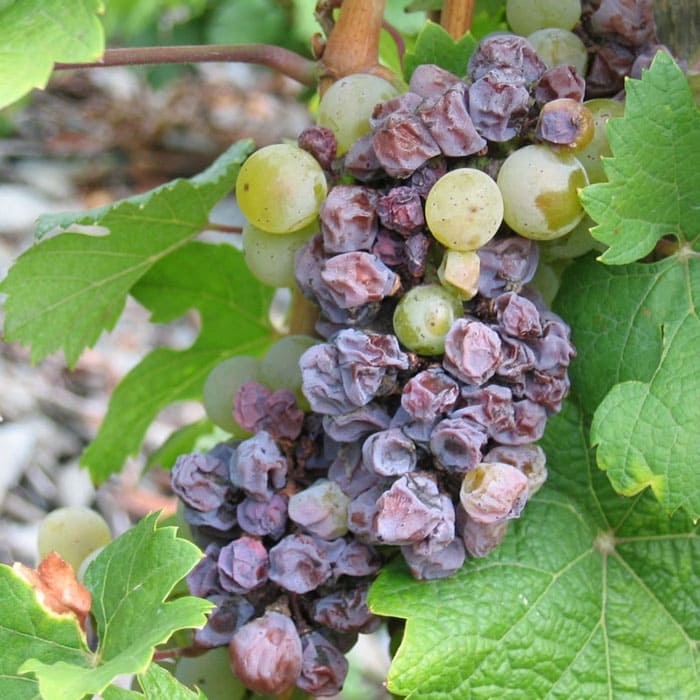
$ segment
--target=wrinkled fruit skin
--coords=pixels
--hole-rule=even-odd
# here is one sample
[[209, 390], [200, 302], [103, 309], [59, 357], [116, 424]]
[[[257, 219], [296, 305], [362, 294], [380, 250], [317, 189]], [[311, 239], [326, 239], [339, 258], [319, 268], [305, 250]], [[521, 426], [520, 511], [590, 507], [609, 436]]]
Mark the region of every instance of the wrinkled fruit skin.
[[301, 671], [302, 663], [302, 645], [295, 626], [291, 619], [277, 612], [268, 612], [263, 616], [256, 619], [240, 628], [231, 641], [229, 646], [232, 668], [237, 677], [249, 688], [259, 693], [278, 695], [294, 686]]

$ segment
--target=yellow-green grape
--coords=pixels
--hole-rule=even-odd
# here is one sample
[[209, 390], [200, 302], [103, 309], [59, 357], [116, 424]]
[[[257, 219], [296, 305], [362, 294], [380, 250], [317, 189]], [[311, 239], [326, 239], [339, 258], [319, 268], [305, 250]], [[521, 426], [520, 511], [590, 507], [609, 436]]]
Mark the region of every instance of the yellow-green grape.
[[77, 572], [85, 559], [94, 551], [105, 546], [111, 542], [112, 538], [110, 527], [101, 515], [87, 507], [75, 506], [66, 506], [52, 511], [46, 515], [39, 525], [38, 534], [38, 553], [40, 561], [54, 550]]
[[480, 259], [477, 253], [472, 251], [464, 251], [446, 250], [437, 272], [441, 284], [463, 300], [470, 300], [477, 294], [480, 270]]
[[241, 700], [247, 696], [248, 691], [232, 672], [229, 656], [228, 646], [213, 648], [200, 656], [190, 657], [184, 656], [178, 660], [174, 675], [182, 683], [191, 688], [200, 688], [209, 700]]
[[540, 293], [546, 305], [550, 308], [559, 290], [561, 283], [561, 276], [566, 264], [562, 261], [547, 262], [539, 261], [536, 271], [531, 283]]
[[281, 234], [297, 231], [312, 223], [317, 217], [321, 204], [327, 193], [327, 184], [323, 170], [318, 162], [307, 151], [290, 144], [272, 144], [255, 152], [242, 164], [236, 184], [236, 196], [238, 204], [248, 221], [267, 232]]
[[483, 171], [472, 168], [461, 168], [449, 172], [438, 179], [429, 192], [425, 206], [425, 216], [427, 225], [434, 237], [446, 247], [453, 250], [470, 251], [478, 249], [490, 240], [499, 228], [503, 219], [504, 206], [502, 197], [496, 182]]
[[311, 336], [303, 335], [289, 335], [281, 338], [271, 346], [262, 360], [260, 368], [260, 381], [272, 389], [288, 389], [294, 393], [301, 409], [308, 410], [308, 401], [301, 391], [302, 379], [301, 370], [299, 366], [299, 359], [306, 350], [321, 341]]
[[393, 317], [393, 327], [395, 335], [406, 348], [423, 355], [436, 355], [444, 352], [445, 338], [455, 320], [463, 315], [463, 308], [460, 299], [439, 284], [432, 284], [414, 287], [402, 297], [395, 310]]
[[540, 261], [551, 262], [562, 260], [570, 260], [582, 256], [601, 245], [591, 236], [590, 229], [597, 224], [586, 214], [571, 232], [560, 238], [549, 241], [542, 241], [539, 246], [540, 254]]
[[579, 76], [585, 76], [588, 59], [587, 49], [579, 37], [571, 31], [555, 27], [546, 27], [538, 30], [527, 36], [527, 40], [532, 46], [540, 59], [550, 68], [563, 64], [574, 66]]
[[513, 32], [522, 36], [527, 36], [539, 29], [550, 27], [555, 27], [570, 30], [577, 24], [581, 13], [581, 0], [506, 0], [506, 19]]
[[391, 83], [375, 75], [358, 73], [346, 76], [331, 85], [320, 100], [318, 111], [318, 124], [332, 130], [337, 140], [338, 155], [343, 155], [357, 139], [369, 133], [371, 129], [369, 120], [376, 105], [397, 96], [400, 91]]
[[86, 572], [89, 566], [99, 555], [103, 551], [105, 547], [101, 546], [96, 549], [89, 554], [81, 563], [76, 573], [76, 577], [79, 581], [84, 582]]
[[273, 287], [294, 287], [296, 283], [294, 271], [294, 263], [296, 251], [313, 235], [319, 231], [318, 223], [315, 219], [311, 224], [298, 231], [285, 235], [269, 233], [248, 222], [244, 225], [242, 235], [242, 248], [247, 267], [258, 280]]
[[203, 404], [206, 412], [211, 421], [237, 438], [249, 437], [250, 433], [242, 428], [235, 420], [233, 416], [233, 407], [236, 394], [242, 384], [248, 381], [258, 381], [260, 366], [260, 359], [248, 356], [236, 356], [221, 362], [211, 370], [205, 381], [203, 389]]
[[503, 197], [505, 222], [512, 230], [526, 238], [537, 240], [550, 240], [564, 235], [573, 229], [583, 217], [584, 212], [578, 197], [579, 190], [588, 184], [586, 171], [576, 157], [553, 151], [545, 145], [529, 145], [515, 151], [508, 156], [498, 174], [497, 183]]
[[585, 168], [591, 183], [603, 182], [607, 180], [603, 167], [602, 157], [608, 157], [612, 155], [607, 135], [607, 119], [620, 117], [624, 116], [624, 105], [614, 100], [605, 98], [599, 98], [586, 101], [583, 103], [592, 114], [594, 123], [594, 134], [592, 139], [586, 147], [577, 153], [577, 157]]

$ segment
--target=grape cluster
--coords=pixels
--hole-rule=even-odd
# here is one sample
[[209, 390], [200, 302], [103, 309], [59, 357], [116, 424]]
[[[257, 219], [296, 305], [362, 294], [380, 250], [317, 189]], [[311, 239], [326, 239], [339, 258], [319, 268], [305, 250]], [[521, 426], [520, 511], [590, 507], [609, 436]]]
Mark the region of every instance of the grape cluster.
[[[373, 75], [349, 76], [335, 83], [320, 101], [318, 124], [302, 132], [297, 143], [261, 148], [242, 165], [236, 195], [247, 220], [243, 236], [243, 251], [252, 273], [270, 285], [293, 286], [318, 307], [317, 337], [290, 336], [273, 345], [265, 358], [234, 357], [213, 370], [204, 388], [204, 404], [211, 418], [234, 436], [208, 452], [181, 455], [172, 470], [172, 488], [181, 500], [184, 517], [206, 555], [188, 577], [189, 590], [216, 603], [205, 627], [195, 633], [195, 645], [204, 649], [228, 645], [235, 674], [252, 690], [277, 694], [295, 686], [317, 696], [338, 693], [348, 668], [344, 655], [360, 634], [380, 624], [367, 607], [368, 587], [383, 563], [398, 553], [418, 580], [446, 577], [460, 569], [467, 557], [484, 557], [495, 548], [547, 477], [545, 454], [538, 445], [548, 416], [558, 412], [569, 390], [568, 367], [575, 354], [567, 324], [549, 309], [533, 279], [547, 261], [587, 252], [593, 246], [578, 198], [579, 188], [604, 178], [599, 162], [606, 151], [605, 123], [620, 104], [606, 98], [586, 102], [586, 43], [623, 41], [632, 50], [629, 28], [649, 18], [629, 16], [626, 2], [587, 2], [582, 24], [579, 3], [508, 3], [509, 21], [532, 38], [500, 33], [481, 40], [461, 78], [433, 64], [416, 68], [406, 92]], [[634, 45], [646, 51], [654, 29]], [[618, 9], [625, 18], [621, 24], [611, 19]]]

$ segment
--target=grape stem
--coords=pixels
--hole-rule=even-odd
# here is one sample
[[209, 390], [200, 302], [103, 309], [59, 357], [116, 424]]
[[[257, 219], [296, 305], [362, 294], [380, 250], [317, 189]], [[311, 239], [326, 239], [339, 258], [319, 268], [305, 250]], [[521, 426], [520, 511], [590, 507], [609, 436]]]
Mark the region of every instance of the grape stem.
[[234, 226], [216, 223], [212, 222], [208, 222], [206, 226], [206, 230], [210, 230], [224, 233], [241, 234], [243, 230], [241, 226]]
[[400, 63], [403, 69], [404, 56], [406, 47], [402, 36], [399, 30], [384, 19], [382, 26], [385, 31], [391, 36], [396, 46]]
[[462, 38], [471, 28], [474, 8], [474, 0], [445, 0], [441, 15], [441, 25], [450, 35], [453, 39], [458, 40]]
[[54, 70], [61, 70], [132, 65], [145, 65], [214, 62], [237, 62], [259, 64], [275, 70], [309, 87], [315, 86], [318, 78], [318, 64], [293, 51], [278, 46], [263, 44], [241, 44], [237, 45], [203, 45], [143, 47], [107, 49], [100, 60], [92, 63], [55, 63]]

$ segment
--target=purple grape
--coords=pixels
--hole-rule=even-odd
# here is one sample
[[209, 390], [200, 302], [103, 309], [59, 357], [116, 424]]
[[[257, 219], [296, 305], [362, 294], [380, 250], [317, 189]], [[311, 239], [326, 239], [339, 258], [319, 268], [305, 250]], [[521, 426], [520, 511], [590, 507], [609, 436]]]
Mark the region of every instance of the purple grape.
[[573, 66], [562, 64], [547, 70], [540, 78], [535, 91], [535, 99], [539, 104], [543, 105], [556, 99], [567, 98], [582, 102], [585, 96], [585, 80], [577, 74]]
[[186, 583], [191, 595], [198, 597], [205, 598], [224, 593], [219, 577], [218, 562], [218, 558], [221, 547], [214, 543], [209, 543], [204, 552], [205, 556], [201, 559], [189, 573], [186, 578]]
[[590, 27], [596, 35], [607, 38], [633, 48], [639, 48], [653, 40], [655, 33], [655, 26], [652, 0], [638, 0], [634, 3], [627, 0], [601, 0], [598, 7], [590, 18]]
[[476, 130], [481, 136], [490, 141], [499, 142], [507, 141], [518, 134], [522, 123], [527, 114], [529, 107], [529, 92], [525, 87], [509, 82], [503, 82], [494, 74], [488, 74], [474, 82], [469, 91], [469, 112], [473, 124]]
[[348, 309], [379, 301], [395, 293], [398, 289], [399, 281], [396, 275], [373, 254], [362, 251], [340, 253], [324, 262], [319, 276], [327, 288], [333, 302], [341, 309]]
[[431, 238], [423, 233], [417, 233], [408, 237], [406, 241], [406, 267], [409, 273], [415, 278], [419, 278], [423, 276], [425, 272], [431, 245]]
[[320, 217], [324, 248], [328, 253], [341, 253], [371, 249], [378, 231], [378, 222], [376, 209], [378, 196], [375, 190], [366, 187], [354, 185], [339, 185], [332, 188], [320, 208]]
[[409, 111], [400, 111], [389, 114], [374, 131], [373, 142], [374, 151], [383, 169], [391, 176], [397, 178], [404, 178], [408, 177], [431, 158], [440, 155], [441, 151], [427, 128], [418, 116]]
[[203, 512], [217, 509], [231, 493], [232, 487], [228, 472], [228, 464], [212, 455], [198, 453], [183, 454], [177, 458], [170, 475], [171, 487], [174, 493], [190, 508]]
[[243, 597], [236, 595], [210, 595], [209, 600], [217, 606], [208, 615], [206, 624], [200, 629], [194, 631], [194, 642], [196, 646], [203, 648], [213, 648], [229, 644], [233, 636], [238, 629], [252, 619], [255, 614], [255, 607]]
[[465, 406], [450, 415], [454, 418], [468, 418], [478, 423], [492, 438], [498, 433], [513, 430], [515, 426], [515, 410], [512, 393], [508, 387], [492, 384], [480, 388], [464, 387], [462, 391], [462, 396]]
[[547, 413], [545, 407], [526, 399], [524, 399], [513, 403], [514, 417], [514, 426], [510, 428], [499, 430], [494, 427], [490, 429], [490, 436], [497, 442], [507, 445], [524, 445], [538, 440], [543, 436], [546, 423]]
[[424, 422], [433, 420], [449, 412], [454, 406], [459, 396], [459, 384], [440, 368], [434, 367], [418, 373], [409, 380], [404, 387], [401, 398], [401, 405], [414, 420]]
[[484, 523], [476, 521], [469, 517], [460, 504], [457, 513], [457, 527], [461, 535], [464, 545], [469, 556], [476, 558], [481, 558], [486, 556], [496, 549], [502, 542], [506, 536], [510, 520], [503, 520], [492, 523]]
[[466, 83], [460, 82], [440, 96], [419, 108], [418, 114], [444, 155], [450, 157], [465, 157], [479, 152], [486, 148], [487, 144], [476, 128], [467, 109], [468, 89]]
[[288, 500], [286, 496], [276, 493], [267, 501], [260, 501], [253, 498], [247, 497], [238, 504], [236, 513], [239, 525], [247, 533], [261, 537], [268, 536], [275, 540], [279, 540], [285, 532], [287, 521]]
[[335, 553], [331, 564], [334, 577], [338, 577], [344, 575], [354, 577], [362, 577], [374, 574], [378, 571], [381, 565], [381, 560], [376, 550], [370, 546], [353, 539], [348, 541], [344, 540], [344, 546]]
[[328, 544], [313, 536], [299, 533], [295, 533], [285, 537], [277, 544], [269, 550], [269, 559], [270, 563], [269, 578], [284, 589], [296, 593], [302, 594], [316, 589], [331, 576], [331, 566]]
[[503, 33], [491, 35], [482, 39], [470, 57], [467, 68], [468, 76], [475, 82], [487, 75], [494, 75], [499, 81], [522, 85], [537, 80], [546, 68], [545, 64], [540, 60], [531, 44], [524, 38], [513, 34]]
[[414, 578], [421, 580], [431, 580], [449, 577], [462, 567], [466, 558], [465, 547], [461, 540], [455, 539], [447, 546], [431, 554], [427, 554], [422, 551], [419, 543], [402, 547], [401, 552]]
[[417, 189], [409, 186], [399, 186], [391, 189], [377, 200], [377, 214], [382, 225], [388, 229], [395, 231], [405, 237], [418, 232], [425, 227], [425, 220], [422, 203]]
[[278, 612], [269, 611], [262, 616], [242, 626], [234, 635], [229, 646], [231, 660], [234, 673], [243, 684], [256, 692], [278, 695], [294, 687], [302, 668], [302, 647], [300, 638], [292, 619]]
[[480, 268], [479, 291], [483, 296], [491, 298], [504, 291], [518, 291], [533, 278], [538, 265], [539, 249], [536, 242], [519, 236], [493, 239], [483, 246], [477, 251], [480, 261]]
[[324, 416], [323, 423], [325, 431], [335, 440], [341, 443], [355, 442], [371, 433], [388, 428], [391, 422], [390, 417], [382, 406], [373, 402], [345, 414], [333, 416]]
[[249, 536], [242, 536], [221, 548], [218, 559], [219, 575], [222, 587], [226, 590], [233, 593], [244, 593], [259, 587], [266, 581], [269, 564], [268, 553], [261, 541]]
[[373, 530], [377, 540], [383, 543], [397, 545], [406, 545], [425, 539], [437, 528], [444, 518], [442, 510], [443, 502], [435, 478], [427, 473], [418, 472], [403, 476], [397, 479], [388, 490], [381, 494], [376, 504], [377, 508], [373, 523]]
[[235, 458], [230, 463], [231, 480], [235, 485], [245, 491], [248, 496], [261, 501], [269, 501], [275, 490], [283, 487], [286, 483], [287, 469], [287, 460], [267, 431], [260, 431], [250, 438], [240, 443]]
[[423, 64], [416, 67], [411, 76], [409, 84], [409, 90], [423, 98], [433, 98], [438, 97], [455, 84], [460, 82], [460, 78], [452, 73], [434, 64]]
[[438, 422], [430, 437], [430, 449], [436, 461], [442, 468], [456, 472], [463, 472], [473, 469], [480, 463], [482, 456], [482, 449], [488, 440], [486, 430], [475, 421], [465, 417], [458, 417], [445, 419]]
[[332, 170], [337, 151], [337, 142], [334, 133], [329, 129], [318, 125], [314, 125], [303, 130], [299, 135], [297, 140], [299, 147], [310, 153], [320, 163], [324, 170], [328, 171]]
[[443, 366], [449, 373], [468, 384], [480, 386], [493, 376], [501, 361], [501, 343], [499, 335], [482, 322], [469, 318], [459, 318], [454, 322], [445, 338], [445, 354], [443, 360]]
[[373, 525], [378, 508], [377, 504], [379, 499], [386, 490], [383, 485], [377, 485], [366, 490], [354, 497], [350, 504], [348, 512], [348, 530], [361, 542], [369, 544], [377, 544], [379, 541], [374, 532]]
[[236, 510], [236, 506], [233, 502], [225, 501], [218, 508], [208, 511], [198, 511], [185, 506], [183, 510], [183, 514], [185, 519], [191, 527], [197, 539], [202, 539], [202, 535], [207, 534], [211, 537], [218, 538], [223, 537], [234, 529], [237, 523]]
[[496, 311], [498, 323], [503, 332], [513, 337], [520, 338], [533, 338], [542, 336], [542, 328], [538, 309], [531, 301], [513, 292], [507, 292], [498, 296], [493, 302], [494, 310]]
[[373, 135], [370, 133], [355, 141], [345, 155], [344, 166], [348, 173], [361, 182], [368, 182], [384, 175], [379, 161], [373, 147]]
[[334, 696], [338, 694], [342, 688], [348, 671], [349, 665], [343, 653], [319, 632], [314, 631], [302, 636], [302, 643], [303, 653], [301, 671], [296, 683], [297, 687], [315, 697]]
[[340, 590], [317, 599], [314, 603], [312, 615], [314, 621], [324, 626], [339, 632], [353, 632], [368, 633], [376, 630], [380, 622], [379, 618], [372, 614], [367, 605], [368, 586], [360, 586], [348, 591]]
[[350, 499], [335, 482], [324, 479], [319, 479], [307, 488], [292, 495], [289, 501], [289, 518], [300, 526], [307, 532], [323, 539], [330, 540], [340, 537], [347, 532], [347, 516]]
[[335, 458], [328, 469], [328, 478], [338, 484], [345, 494], [352, 499], [365, 490], [381, 483], [382, 479], [376, 474], [368, 470], [362, 462], [362, 446], [356, 442], [341, 444]]
[[371, 434], [365, 441], [362, 448], [362, 457], [364, 466], [382, 477], [390, 477], [399, 476], [412, 471], [416, 468], [417, 462], [416, 445], [398, 428], [391, 428]]
[[299, 361], [302, 377], [302, 391], [313, 411], [323, 414], [332, 415], [337, 415], [347, 410], [348, 398], [345, 392], [343, 381], [339, 365], [339, 354], [337, 348], [329, 343], [320, 343], [311, 347], [302, 354]]

